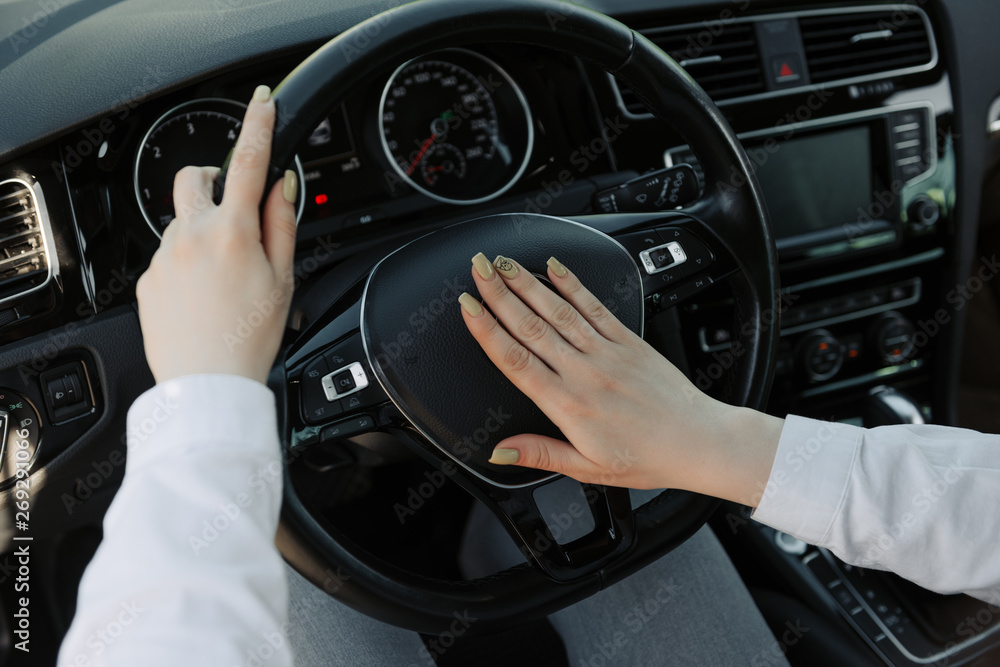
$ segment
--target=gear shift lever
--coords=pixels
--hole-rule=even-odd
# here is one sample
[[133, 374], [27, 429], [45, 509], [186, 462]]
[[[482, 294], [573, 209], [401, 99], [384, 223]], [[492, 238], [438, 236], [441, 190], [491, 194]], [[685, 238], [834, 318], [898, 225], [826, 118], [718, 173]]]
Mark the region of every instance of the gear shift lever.
[[910, 396], [884, 384], [871, 389], [864, 405], [863, 418], [864, 426], [869, 428], [878, 426], [896, 424], [924, 424], [925, 422], [921, 408]]

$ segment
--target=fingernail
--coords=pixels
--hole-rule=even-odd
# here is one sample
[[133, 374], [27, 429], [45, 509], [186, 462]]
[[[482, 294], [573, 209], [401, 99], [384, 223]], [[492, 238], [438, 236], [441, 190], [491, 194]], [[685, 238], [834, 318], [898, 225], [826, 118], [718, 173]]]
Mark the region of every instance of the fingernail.
[[515, 264], [509, 259], [499, 254], [494, 260], [493, 264], [497, 270], [505, 277], [509, 279], [513, 279], [519, 274], [519, 270]]
[[265, 85], [258, 85], [254, 92], [252, 99], [254, 102], [265, 103], [269, 101], [271, 97], [271, 89]]
[[286, 170], [284, 175], [283, 190], [283, 195], [287, 202], [294, 203], [296, 199], [298, 187], [298, 178], [296, 172], [292, 170]]
[[483, 308], [479, 301], [477, 300], [469, 294], [463, 292], [460, 296], [458, 300], [464, 310], [472, 317], [480, 317], [483, 313]]
[[557, 277], [563, 277], [567, 275], [568, 271], [565, 266], [554, 257], [550, 257], [547, 262], [548, 266]]
[[472, 263], [481, 278], [485, 280], [491, 280], [494, 275], [494, 270], [492, 265], [484, 254], [480, 252], [472, 258]]
[[519, 451], [515, 449], [495, 448], [489, 461], [489, 462], [497, 465], [509, 465], [516, 464], [519, 459]]

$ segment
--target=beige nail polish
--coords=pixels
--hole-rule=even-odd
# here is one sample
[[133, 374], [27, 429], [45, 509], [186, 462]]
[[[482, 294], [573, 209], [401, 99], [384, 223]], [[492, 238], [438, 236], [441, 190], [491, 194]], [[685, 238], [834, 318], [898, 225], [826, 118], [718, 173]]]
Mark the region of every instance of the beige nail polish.
[[491, 280], [495, 274], [493, 266], [484, 254], [480, 252], [472, 258], [472, 263], [479, 275], [485, 280]]
[[499, 254], [494, 261], [493, 264], [497, 271], [505, 277], [505, 278], [512, 279], [518, 276], [519, 270], [517, 266], [509, 259]]
[[271, 89], [265, 85], [258, 85], [253, 94], [252, 101], [261, 103], [265, 103], [269, 101], [271, 97]]
[[483, 308], [479, 301], [477, 300], [469, 294], [463, 292], [460, 296], [458, 300], [464, 310], [472, 317], [480, 317], [483, 313]]
[[548, 266], [557, 277], [563, 277], [567, 275], [568, 271], [565, 266], [554, 257], [550, 257], [547, 263]]
[[294, 203], [296, 199], [298, 187], [298, 178], [296, 172], [292, 170], [286, 170], [284, 175], [283, 188], [283, 195], [287, 202]]
[[509, 465], [516, 464], [519, 459], [519, 451], [515, 449], [495, 448], [489, 461], [489, 462], [497, 465]]

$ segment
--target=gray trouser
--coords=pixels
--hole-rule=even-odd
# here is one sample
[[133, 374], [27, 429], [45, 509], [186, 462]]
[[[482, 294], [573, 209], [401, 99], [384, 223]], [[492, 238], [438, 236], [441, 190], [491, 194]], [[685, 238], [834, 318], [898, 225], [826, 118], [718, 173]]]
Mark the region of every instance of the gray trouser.
[[[788, 665], [779, 647], [726, 554], [711, 531], [705, 527], [681, 547], [624, 581], [549, 617], [565, 644], [571, 667], [698, 665]], [[417, 634], [373, 620], [335, 601], [289, 568], [291, 641], [295, 650], [297, 667], [312, 667], [336, 665], [391, 667], [427, 666], [434, 664]], [[461, 559], [471, 575], [497, 571], [523, 559], [497, 521], [478, 505], [472, 516]]]

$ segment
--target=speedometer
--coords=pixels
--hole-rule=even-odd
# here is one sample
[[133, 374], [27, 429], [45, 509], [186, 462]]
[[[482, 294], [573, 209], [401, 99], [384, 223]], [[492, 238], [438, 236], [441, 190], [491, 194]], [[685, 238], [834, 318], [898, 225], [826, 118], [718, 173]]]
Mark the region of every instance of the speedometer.
[[[174, 177], [179, 170], [188, 165], [205, 166], [221, 166], [229, 154], [239, 134], [246, 108], [245, 104], [222, 98], [208, 98], [190, 101], [168, 111], [152, 125], [140, 145], [136, 160], [134, 179], [135, 192], [142, 213], [153, 231], [159, 236], [175, 216], [172, 196]], [[301, 166], [296, 158], [296, 169], [301, 183], [305, 182]], [[301, 216], [304, 199], [300, 191], [297, 215]]]
[[379, 124], [382, 145], [396, 177], [422, 193], [439, 201], [456, 204], [475, 204], [495, 198], [510, 189], [524, 173], [531, 155], [534, 137], [532, 117], [524, 94], [509, 75], [491, 60], [470, 51], [455, 49], [422, 56], [403, 65], [393, 73], [382, 94]]

